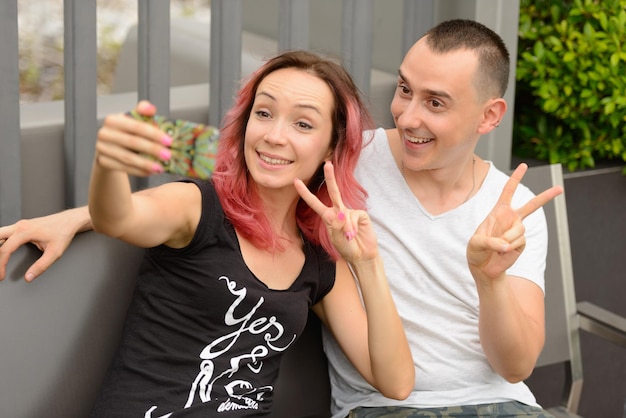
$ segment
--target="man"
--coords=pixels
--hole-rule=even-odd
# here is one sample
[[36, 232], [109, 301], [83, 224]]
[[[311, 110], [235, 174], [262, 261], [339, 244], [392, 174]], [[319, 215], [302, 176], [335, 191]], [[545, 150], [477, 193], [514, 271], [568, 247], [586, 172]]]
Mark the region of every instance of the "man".
[[413, 391], [405, 401], [394, 401], [383, 397], [360, 378], [328, 333], [324, 334], [333, 391], [333, 417], [349, 417], [486, 416], [548, 416], [522, 381], [530, 375], [544, 343], [544, 307], [543, 276], [547, 247], [547, 233], [543, 212], [537, 211], [525, 219], [527, 245], [522, 254], [466, 254], [467, 243], [479, 226], [487, 232], [495, 216], [504, 216], [500, 211], [519, 207], [533, 198], [531, 192], [521, 185], [509, 203], [501, 192], [509, 177], [473, 153], [479, 138], [497, 127], [507, 108], [504, 96], [509, 74], [509, 56], [503, 41], [493, 31], [474, 21], [453, 20], [439, 24], [416, 42], [406, 55], [398, 70], [398, 84], [390, 107], [397, 129], [378, 130], [372, 143], [365, 147], [356, 170], [357, 178], [369, 193], [368, 211], [376, 229], [393, 296], [404, 324], [414, 358], [416, 381]]
[[[333, 418], [349, 417], [500, 416], [550, 417], [537, 404], [530, 390], [522, 382], [531, 372], [544, 343], [544, 309], [543, 276], [547, 247], [547, 232], [543, 212], [535, 210], [562, 191], [556, 187], [536, 197], [519, 183], [525, 167], [518, 168], [511, 179], [473, 153], [480, 137], [498, 126], [508, 106], [503, 98], [509, 76], [509, 56], [501, 37], [477, 22], [455, 19], [434, 27], [409, 50], [398, 70], [398, 83], [391, 108], [397, 129], [377, 130], [374, 140], [365, 147], [355, 174], [369, 194], [368, 211], [376, 229], [387, 276], [413, 352], [416, 378], [415, 388], [404, 402], [385, 398], [361, 378], [327, 332], [324, 339], [331, 377]], [[67, 237], [91, 227], [87, 211], [81, 208], [0, 228], [0, 239], [7, 237], [7, 248], [0, 248], [0, 279], [10, 254], [22, 243], [35, 242], [45, 253], [26, 273], [27, 280], [33, 280], [55, 261], [69, 245], [69, 239], [56, 237], [56, 225], [66, 222]], [[501, 248], [500, 233], [524, 219], [526, 245], [521, 252]], [[466, 254], [469, 239], [481, 240], [482, 252]]]

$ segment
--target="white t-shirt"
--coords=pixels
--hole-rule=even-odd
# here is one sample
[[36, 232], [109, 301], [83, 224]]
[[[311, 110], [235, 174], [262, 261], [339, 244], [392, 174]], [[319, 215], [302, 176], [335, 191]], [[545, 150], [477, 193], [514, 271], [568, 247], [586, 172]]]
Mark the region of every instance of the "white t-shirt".
[[[357, 178], [368, 192], [368, 212], [374, 224], [391, 291], [403, 322], [412, 350], [416, 373], [415, 388], [406, 401], [396, 401], [384, 397], [364, 380], [343, 354], [331, 334], [324, 329], [324, 346], [328, 358], [333, 400], [331, 409], [334, 417], [344, 417], [356, 406], [377, 406], [398, 405], [418, 407], [436, 407], [501, 402], [514, 400], [538, 407], [533, 395], [524, 383], [510, 384], [491, 368], [480, 344], [478, 331], [479, 305], [475, 284], [468, 268], [465, 254], [468, 240], [494, 206], [508, 178], [492, 164], [482, 186], [472, 198], [453, 210], [434, 216], [428, 213], [409, 189], [395, 163], [384, 130], [378, 129], [372, 142], [365, 147], [356, 169]], [[526, 278], [544, 289], [544, 273], [547, 248], [547, 230], [543, 210], [538, 210], [524, 220], [527, 244], [523, 253], [507, 273]], [[513, 208], [520, 207], [535, 195], [524, 186], [519, 185], [512, 201]]]

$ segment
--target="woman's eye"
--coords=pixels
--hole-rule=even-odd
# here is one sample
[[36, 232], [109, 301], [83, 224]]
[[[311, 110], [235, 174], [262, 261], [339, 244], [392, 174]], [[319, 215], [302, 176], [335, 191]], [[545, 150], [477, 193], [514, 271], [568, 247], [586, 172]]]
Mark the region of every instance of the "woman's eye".
[[310, 124], [303, 122], [297, 122], [297, 126], [302, 129], [306, 129], [307, 130], [312, 129], [312, 126]]
[[262, 110], [259, 110], [255, 112], [256, 115], [261, 118], [267, 118], [271, 115], [266, 111]]

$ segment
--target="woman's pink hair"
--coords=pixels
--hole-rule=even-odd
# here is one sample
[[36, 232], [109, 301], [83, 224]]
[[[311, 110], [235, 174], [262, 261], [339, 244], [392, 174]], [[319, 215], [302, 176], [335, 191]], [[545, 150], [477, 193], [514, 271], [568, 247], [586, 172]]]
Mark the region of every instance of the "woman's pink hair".
[[[332, 153], [331, 160], [334, 166], [337, 183], [345, 206], [355, 209], [364, 209], [367, 194], [354, 177], [353, 173], [363, 145], [363, 132], [374, 127], [371, 116], [362, 102], [359, 91], [350, 76], [343, 67], [329, 60], [307, 51], [288, 51], [270, 59], [249, 78], [236, 95], [236, 103], [225, 116], [221, 130], [216, 164], [213, 180], [226, 215], [240, 233], [254, 245], [271, 251], [284, 249], [284, 245], [272, 229], [265, 215], [263, 205], [253, 181], [249, 178], [243, 152], [244, 136], [258, 86], [267, 75], [279, 69], [295, 68], [316, 76], [327, 83], [334, 96], [333, 122]], [[298, 225], [305, 237], [314, 243], [319, 244], [335, 259], [340, 256], [332, 244], [326, 228], [321, 219], [304, 201], [300, 200], [296, 209]], [[307, 185], [325, 205], [331, 205], [323, 174], [323, 165]]]

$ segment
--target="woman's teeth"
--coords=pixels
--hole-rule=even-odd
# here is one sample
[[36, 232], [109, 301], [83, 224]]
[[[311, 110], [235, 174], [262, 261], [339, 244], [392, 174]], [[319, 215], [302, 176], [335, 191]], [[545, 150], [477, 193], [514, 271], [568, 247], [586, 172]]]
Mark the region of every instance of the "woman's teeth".
[[275, 158], [271, 158], [263, 155], [259, 155], [261, 159], [265, 162], [269, 164], [276, 165], [286, 165], [291, 163], [291, 161], [282, 159]]

